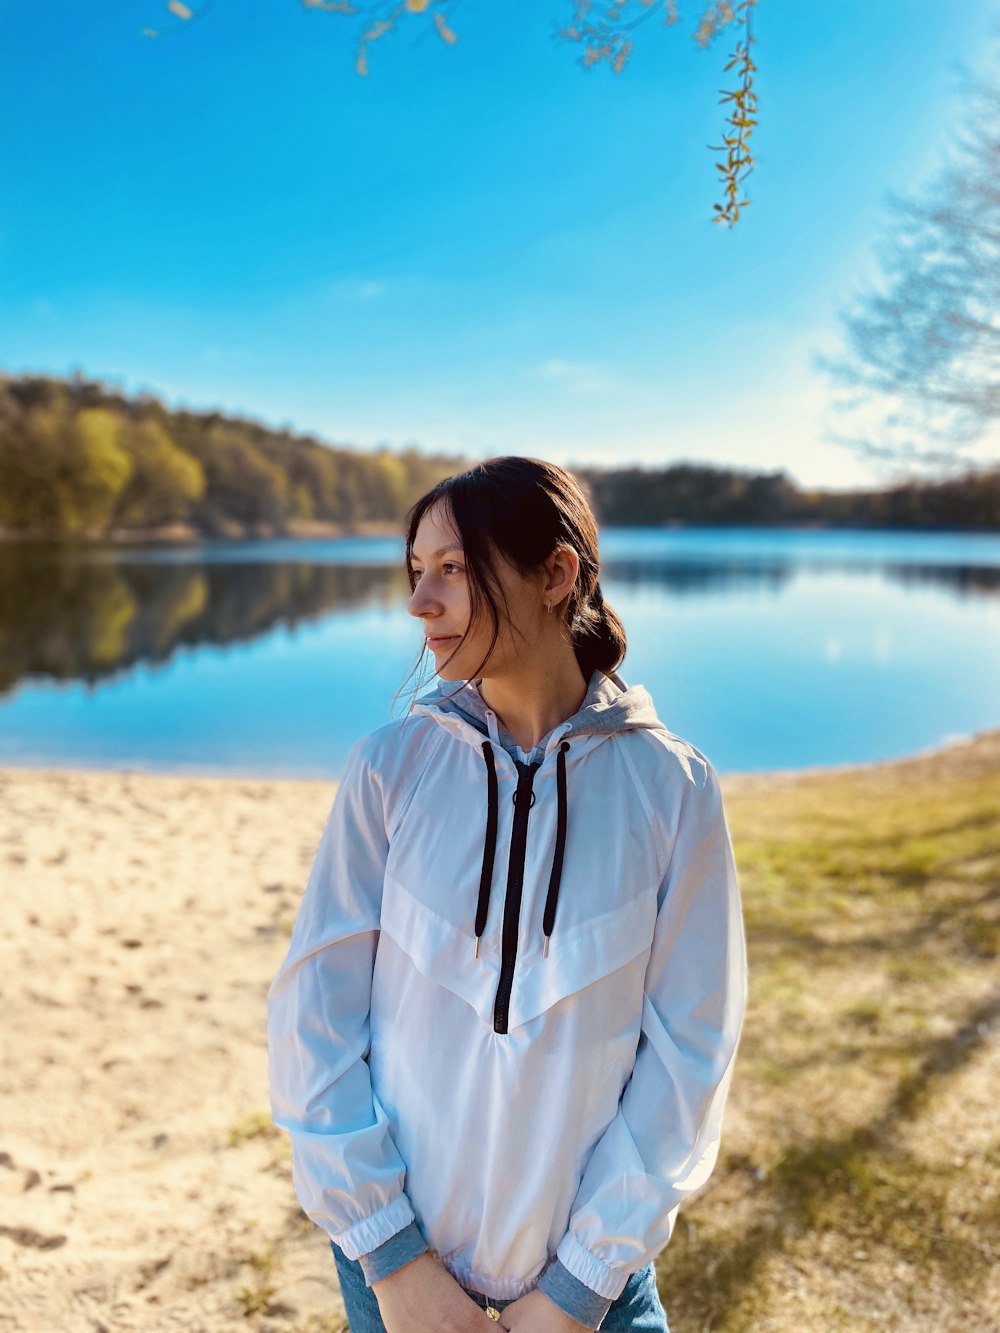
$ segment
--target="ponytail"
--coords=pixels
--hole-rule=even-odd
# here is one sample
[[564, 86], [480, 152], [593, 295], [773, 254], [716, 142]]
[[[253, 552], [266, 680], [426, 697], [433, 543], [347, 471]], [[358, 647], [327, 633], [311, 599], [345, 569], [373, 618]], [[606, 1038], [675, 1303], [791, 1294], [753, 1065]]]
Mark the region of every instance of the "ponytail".
[[624, 658], [627, 645], [625, 630], [617, 614], [604, 600], [599, 582], [595, 580], [593, 588], [585, 604], [570, 610], [573, 648], [582, 673], [587, 680], [596, 668], [606, 673], [616, 669]]

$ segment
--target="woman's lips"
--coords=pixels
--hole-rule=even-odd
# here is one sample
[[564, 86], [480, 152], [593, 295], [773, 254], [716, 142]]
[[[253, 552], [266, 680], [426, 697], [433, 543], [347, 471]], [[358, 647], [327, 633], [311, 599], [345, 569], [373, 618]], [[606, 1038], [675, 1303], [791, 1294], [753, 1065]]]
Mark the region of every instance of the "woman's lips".
[[452, 636], [428, 636], [427, 639], [428, 646], [432, 648], [442, 646], [459, 638], [461, 636], [456, 635]]

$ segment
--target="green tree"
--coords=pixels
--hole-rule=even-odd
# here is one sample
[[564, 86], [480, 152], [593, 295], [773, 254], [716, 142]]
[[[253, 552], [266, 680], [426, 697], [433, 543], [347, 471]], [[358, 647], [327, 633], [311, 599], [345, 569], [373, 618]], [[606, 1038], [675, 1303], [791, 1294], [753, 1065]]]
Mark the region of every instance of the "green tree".
[[40, 535], [83, 535], [103, 529], [129, 474], [130, 460], [117, 441], [114, 420], [110, 413], [84, 413], [74, 417], [64, 395], [35, 396], [36, 405], [24, 410], [5, 411], [3, 423], [3, 446], [0, 450], [0, 523]]
[[206, 479], [201, 463], [177, 445], [162, 423], [151, 416], [129, 423], [124, 433], [125, 442], [133, 461], [133, 471], [115, 512], [115, 520], [125, 526], [152, 526], [189, 518], [195, 504], [205, 492]]
[[291, 514], [297, 518], [310, 520], [316, 517], [316, 508], [312, 493], [307, 485], [301, 481], [292, 486], [291, 501]]
[[79, 451], [80, 472], [74, 488], [74, 498], [81, 525], [87, 530], [99, 532], [107, 527], [134, 468], [134, 458], [120, 442], [121, 424], [113, 412], [105, 408], [85, 408], [77, 414], [73, 424]]
[[372, 457], [372, 466], [368, 471], [366, 479], [366, 501], [369, 512], [373, 517], [402, 517], [405, 506], [407, 493], [407, 469], [399, 458], [384, 448], [379, 448]]
[[205, 497], [206, 507], [213, 517], [231, 517], [240, 522], [252, 524], [282, 525], [290, 510], [290, 490], [288, 478], [282, 469], [246, 439], [239, 427], [216, 422], [209, 429], [206, 440], [208, 447], [203, 460], [207, 482]]
[[62, 529], [55, 481], [60, 468], [60, 453], [53, 409], [43, 406], [27, 407], [5, 395], [3, 404], [2, 437], [0, 444], [0, 524], [6, 527], [37, 533], [60, 533]]

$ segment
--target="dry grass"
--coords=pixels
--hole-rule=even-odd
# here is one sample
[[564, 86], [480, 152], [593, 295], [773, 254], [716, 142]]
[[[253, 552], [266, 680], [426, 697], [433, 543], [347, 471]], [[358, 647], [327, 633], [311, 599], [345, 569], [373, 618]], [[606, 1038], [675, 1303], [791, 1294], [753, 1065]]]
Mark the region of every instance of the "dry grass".
[[892, 1330], [977, 1333], [1000, 1328], [1000, 1093], [998, 955], [1000, 948], [1000, 731], [965, 744], [900, 762], [795, 774], [733, 775], [722, 780], [741, 875], [751, 972], [749, 1007], [719, 1165], [704, 1192], [686, 1208], [658, 1265], [661, 1291], [673, 1333], [740, 1333], [744, 1330]]

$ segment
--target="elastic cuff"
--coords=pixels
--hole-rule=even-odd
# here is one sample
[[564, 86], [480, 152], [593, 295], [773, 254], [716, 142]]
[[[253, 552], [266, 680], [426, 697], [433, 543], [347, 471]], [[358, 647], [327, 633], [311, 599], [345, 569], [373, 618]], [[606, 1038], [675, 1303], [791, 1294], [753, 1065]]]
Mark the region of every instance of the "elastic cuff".
[[624, 1290], [630, 1274], [611, 1267], [584, 1247], [571, 1232], [566, 1232], [557, 1249], [556, 1256], [571, 1274], [587, 1287], [601, 1295], [615, 1300]]
[[416, 1218], [406, 1193], [400, 1193], [392, 1202], [351, 1226], [344, 1233], [330, 1235], [349, 1259], [358, 1261], [361, 1254], [368, 1254]]
[[604, 1318], [613, 1303], [613, 1298], [600, 1295], [573, 1275], [557, 1257], [544, 1271], [538, 1283], [538, 1288], [561, 1309], [578, 1323], [589, 1329], [599, 1329]]
[[386, 1277], [428, 1250], [429, 1246], [415, 1219], [369, 1253], [360, 1255], [358, 1260], [363, 1270], [366, 1284], [369, 1288], [376, 1282]]

